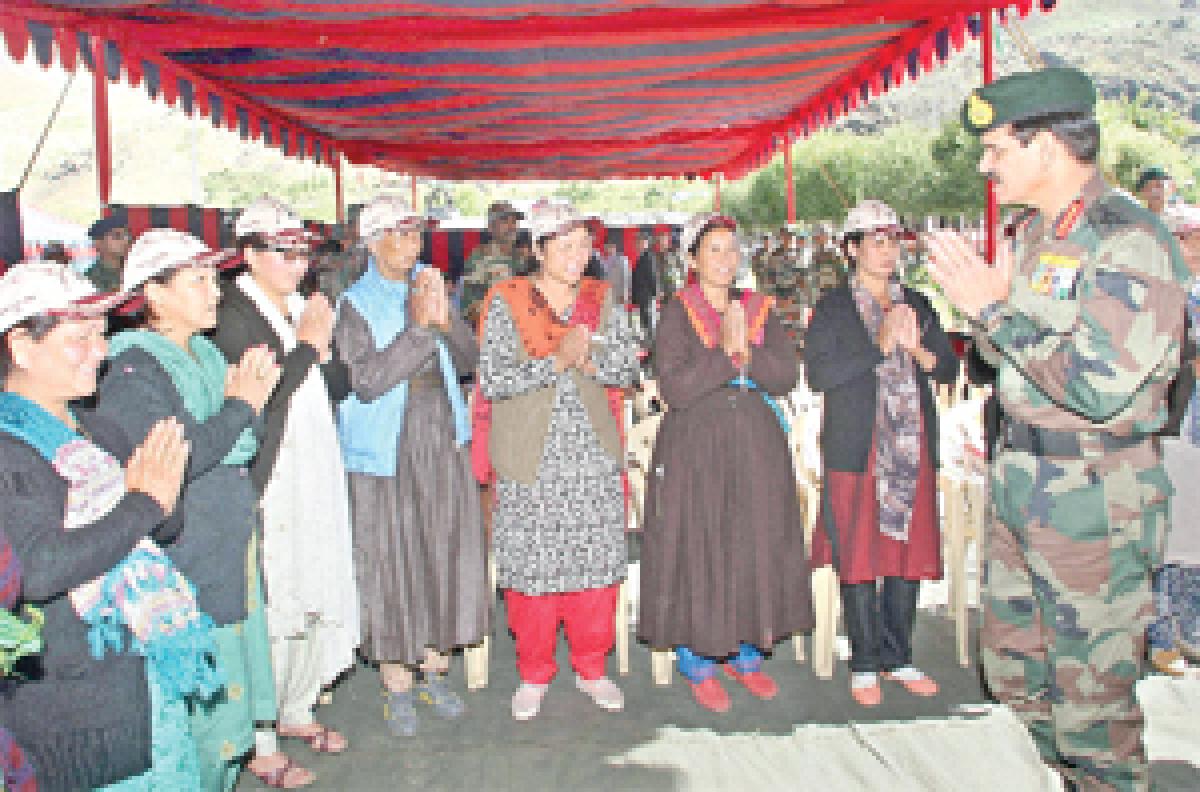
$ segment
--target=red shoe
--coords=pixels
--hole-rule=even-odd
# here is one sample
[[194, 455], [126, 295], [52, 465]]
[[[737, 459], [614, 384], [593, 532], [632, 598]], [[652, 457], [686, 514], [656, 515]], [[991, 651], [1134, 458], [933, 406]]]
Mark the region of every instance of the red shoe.
[[874, 684], [866, 685], [851, 685], [851, 692], [852, 696], [857, 703], [864, 707], [872, 708], [880, 705], [882, 697], [881, 690], [877, 677]]
[[761, 671], [742, 673], [738, 671], [731, 664], [723, 664], [723, 668], [728, 676], [742, 683], [752, 695], [764, 700], [774, 699], [778, 692], [778, 685], [770, 676]]
[[720, 683], [715, 677], [710, 677], [699, 683], [693, 683], [688, 679], [688, 683], [691, 687], [694, 697], [699, 704], [708, 710], [718, 713], [725, 713], [731, 708], [731, 702], [729, 696]]
[[922, 672], [912, 669], [913, 673], [906, 673], [899, 676], [888, 672], [883, 672], [883, 678], [899, 683], [911, 694], [923, 697], [931, 697], [936, 695], [939, 690], [937, 683]]

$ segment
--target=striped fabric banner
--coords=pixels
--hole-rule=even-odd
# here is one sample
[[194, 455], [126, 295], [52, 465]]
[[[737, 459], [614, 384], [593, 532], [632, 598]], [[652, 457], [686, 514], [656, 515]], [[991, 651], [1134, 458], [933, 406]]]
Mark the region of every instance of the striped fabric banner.
[[[765, 162], [785, 138], [802, 136], [908, 78], [934, 68], [968, 41], [979, 14], [996, 10], [1031, 11], [1033, 0], [869, 0], [836, 4], [826, 0], [437, 0], [359, 0], [347, 4], [324, 0], [165, 0], [161, 2], [106, 0], [25, 0], [0, 4], [0, 32], [13, 57], [91, 67], [91, 36], [103, 36], [110, 79], [144, 84], [148, 93], [294, 156], [327, 160], [336, 151], [352, 162], [443, 179], [599, 179], [721, 174], [734, 179]], [[1039, 0], [1039, 9], [1053, 8], [1053, 0]]]

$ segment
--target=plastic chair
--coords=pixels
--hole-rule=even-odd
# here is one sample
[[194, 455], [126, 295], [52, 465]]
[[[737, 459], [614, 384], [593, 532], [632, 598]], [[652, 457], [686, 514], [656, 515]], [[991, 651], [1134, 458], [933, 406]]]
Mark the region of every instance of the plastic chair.
[[[465, 648], [463, 652], [465, 680], [468, 691], [480, 690], [487, 686], [489, 678], [489, 656], [490, 636], [485, 635], [482, 641], [477, 645]], [[496, 592], [496, 568], [493, 556], [489, 553], [487, 565], [488, 566], [487, 591]]]
[[[642, 511], [655, 441], [663, 414], [650, 412], [648, 406], [649, 397], [656, 392], [651, 383], [645, 383], [641, 394], [643, 413], [641, 420], [628, 426], [626, 436], [627, 476], [630, 483], [632, 514], [639, 527], [644, 525]], [[618, 673], [625, 674], [629, 672], [629, 638], [630, 610], [635, 604], [637, 597], [630, 589], [628, 581], [624, 581], [618, 595], [617, 636]], [[665, 653], [652, 650], [652, 665], [655, 681], [659, 684], [669, 684], [669, 664], [667, 668], [667, 682], [659, 682], [659, 667], [664, 661], [658, 656]]]

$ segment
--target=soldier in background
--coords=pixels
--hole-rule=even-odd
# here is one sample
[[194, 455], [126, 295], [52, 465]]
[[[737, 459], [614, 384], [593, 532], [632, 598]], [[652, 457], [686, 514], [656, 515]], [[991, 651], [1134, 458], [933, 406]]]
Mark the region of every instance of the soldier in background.
[[810, 277], [815, 281], [814, 300], [825, 290], [842, 286], [847, 282], [847, 267], [844, 256], [833, 241], [832, 227], [824, 222], [815, 231]]
[[463, 316], [473, 328], [476, 324], [483, 298], [494, 284], [513, 276], [525, 268], [525, 261], [515, 252], [519, 221], [525, 216], [506, 201], [495, 201], [488, 208], [488, 224], [489, 240], [475, 249], [466, 262], [460, 284], [459, 298]]
[[[334, 226], [328, 239], [314, 248], [314, 255], [312, 276], [316, 290], [324, 294], [332, 304], [335, 304], [343, 292], [365, 272], [367, 267], [367, 250], [358, 244], [355, 222], [350, 224]], [[302, 287], [301, 292], [311, 293]]]
[[533, 251], [532, 241], [528, 230], [522, 229], [518, 231], [514, 245], [514, 256], [517, 264], [513, 275], [520, 277], [532, 275], [538, 267]]
[[996, 390], [1007, 420], [992, 470], [992, 517], [987, 536], [982, 652], [984, 672], [993, 694], [1023, 719], [1044, 760], [1062, 774], [1071, 788], [1087, 790], [1146, 790], [1150, 774], [1142, 742], [1144, 720], [1133, 690], [1145, 667], [1145, 631], [1154, 614], [1150, 581], [1165, 539], [1170, 488], [1154, 433], [1166, 423], [1168, 387], [1179, 369], [1188, 273], [1175, 243], [1155, 216], [1105, 182], [1096, 164], [1099, 141], [1093, 82], [1077, 70], [1057, 68], [1016, 74], [976, 90], [963, 105], [964, 125], [983, 142], [980, 172], [993, 177], [1000, 202], [1031, 206], [1017, 229], [1015, 250], [1001, 244], [995, 267], [989, 267], [966, 238], [950, 231], [930, 234], [930, 273], [956, 307], [971, 320], [982, 352], [998, 369]]
[[1145, 168], [1140, 174], [1135, 191], [1144, 206], [1156, 215], [1161, 217], [1166, 207], [1170, 202], [1174, 192], [1174, 183], [1170, 176], [1163, 168], [1156, 166]]
[[648, 344], [657, 320], [658, 306], [685, 284], [686, 270], [679, 257], [672, 249], [672, 233], [667, 227], [655, 234], [655, 241], [640, 254], [631, 277], [631, 291], [633, 302], [638, 306], [642, 329]]
[[775, 298], [776, 311], [782, 325], [796, 344], [802, 346], [804, 329], [812, 302], [807, 273], [802, 269], [800, 255], [795, 246], [796, 236], [788, 227], [778, 230], [779, 244], [768, 254], [762, 274], [758, 281], [758, 290]]
[[77, 260], [73, 264], [75, 271], [88, 279], [98, 291], [103, 293], [119, 291], [124, 264], [133, 240], [127, 223], [114, 214], [97, 220], [89, 227], [88, 234], [95, 248], [95, 257]]

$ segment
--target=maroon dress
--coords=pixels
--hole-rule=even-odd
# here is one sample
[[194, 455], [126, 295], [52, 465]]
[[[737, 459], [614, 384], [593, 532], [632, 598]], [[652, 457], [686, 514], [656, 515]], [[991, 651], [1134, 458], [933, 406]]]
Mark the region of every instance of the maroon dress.
[[874, 441], [868, 451], [866, 470], [862, 472], [827, 470], [824, 474], [822, 503], [813, 535], [811, 562], [813, 568], [834, 564], [841, 584], [869, 583], [881, 577], [898, 577], [910, 580], [939, 580], [942, 576], [941, 546], [937, 500], [937, 475], [928, 456], [928, 446], [922, 425], [921, 452], [915, 499], [909, 523], [908, 542], [900, 541], [885, 535], [879, 530], [879, 511], [876, 490]]

